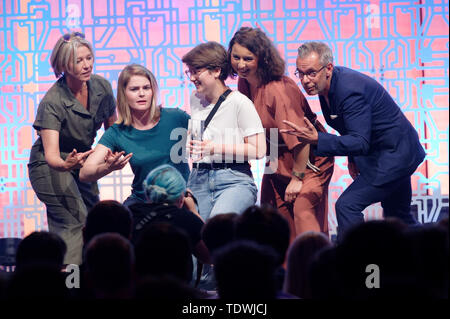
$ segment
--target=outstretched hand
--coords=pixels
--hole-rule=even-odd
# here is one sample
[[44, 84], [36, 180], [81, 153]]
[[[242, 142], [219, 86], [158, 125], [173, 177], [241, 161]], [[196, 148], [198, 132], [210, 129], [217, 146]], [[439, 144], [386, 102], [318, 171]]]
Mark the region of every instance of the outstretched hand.
[[76, 149], [73, 149], [71, 153], [66, 157], [64, 165], [65, 169], [68, 170], [76, 169], [81, 168], [84, 164], [87, 158], [94, 150], [90, 150], [85, 152], [78, 153]]
[[124, 151], [118, 152], [113, 153], [109, 148], [105, 157], [105, 162], [107, 166], [109, 171], [119, 170], [126, 166], [126, 165], [132, 157], [133, 153], [130, 153], [125, 156], [124, 157], [125, 152]]
[[318, 133], [316, 129], [309, 120], [305, 117], [304, 116], [304, 120], [306, 127], [301, 127], [289, 121], [285, 120], [283, 120], [283, 124], [284, 123], [292, 128], [293, 129], [280, 129], [280, 133], [288, 134], [293, 135], [298, 137], [300, 141], [301, 141], [308, 144], [317, 144], [318, 138]]

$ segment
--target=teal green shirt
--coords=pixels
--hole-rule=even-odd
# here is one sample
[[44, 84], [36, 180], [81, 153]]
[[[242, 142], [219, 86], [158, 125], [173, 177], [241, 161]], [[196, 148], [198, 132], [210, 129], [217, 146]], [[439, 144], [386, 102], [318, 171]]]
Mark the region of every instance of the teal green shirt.
[[125, 151], [125, 155], [129, 153], [134, 153], [130, 160], [130, 165], [135, 176], [132, 185], [132, 196], [145, 200], [145, 196], [142, 185], [149, 172], [160, 165], [167, 164], [171, 165], [178, 169], [187, 182], [190, 173], [185, 154], [185, 150], [188, 121], [190, 116], [182, 110], [174, 108], [161, 108], [161, 112], [160, 119], [156, 126], [148, 130], [138, 130], [130, 125], [126, 126], [122, 124], [115, 124], [105, 131], [99, 142], [101, 144], [109, 148], [112, 152]]

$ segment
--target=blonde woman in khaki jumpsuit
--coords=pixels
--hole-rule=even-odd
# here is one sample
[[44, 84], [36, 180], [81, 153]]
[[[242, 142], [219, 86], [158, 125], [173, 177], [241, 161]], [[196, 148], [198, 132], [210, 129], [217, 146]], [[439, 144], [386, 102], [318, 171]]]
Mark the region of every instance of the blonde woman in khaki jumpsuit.
[[88, 210], [99, 200], [97, 183], [81, 183], [78, 177], [79, 171], [87, 157], [92, 152], [91, 148], [97, 131], [103, 124], [106, 130], [115, 120], [115, 101], [111, 86], [108, 81], [99, 76], [92, 74], [94, 59], [92, 46], [81, 33], [76, 32], [71, 34], [66, 34], [59, 39], [52, 52], [50, 61], [55, 74], [58, 80], [49, 90], [40, 102], [33, 127], [37, 130], [39, 137], [32, 147], [28, 166], [31, 185], [37, 196], [46, 206], [49, 231], [54, 232], [61, 236], [67, 245], [67, 251], [64, 263], [69, 264], [80, 264], [82, 253], [82, 230]]

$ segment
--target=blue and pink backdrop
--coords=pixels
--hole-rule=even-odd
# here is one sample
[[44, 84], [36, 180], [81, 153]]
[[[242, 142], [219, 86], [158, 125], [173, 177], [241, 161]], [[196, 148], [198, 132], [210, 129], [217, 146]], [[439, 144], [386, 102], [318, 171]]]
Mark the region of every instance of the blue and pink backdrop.
[[[71, 0], [1, 0], [0, 5], [0, 237], [22, 237], [34, 230], [47, 230], [45, 208], [35, 195], [29, 183], [27, 164], [31, 146], [37, 137], [32, 126], [39, 102], [45, 93], [56, 80], [49, 64], [49, 57], [54, 44], [62, 34], [72, 31], [82, 31], [94, 46], [96, 58], [94, 71], [109, 80], [115, 91], [119, 73], [128, 63], [140, 63], [151, 69], [158, 79], [161, 89], [160, 99], [165, 108], [180, 108], [189, 112], [189, 94], [194, 89], [184, 75], [181, 56], [198, 43], [214, 40], [226, 46], [234, 33], [241, 26], [258, 26], [270, 36], [287, 62], [287, 74], [294, 79], [296, 51], [301, 42], [307, 40], [319, 40], [327, 42], [334, 51], [336, 64], [353, 68], [375, 78], [389, 91], [418, 132], [427, 154], [426, 159], [413, 176], [413, 193], [412, 208], [422, 223], [433, 222], [448, 213], [449, 83], [449, 9], [448, 0], [361, 1], [349, 0], [285, 0]], [[128, 167], [100, 179], [101, 199], [124, 200], [129, 193], [133, 175]], [[335, 201], [351, 181], [346, 168], [346, 157], [338, 157], [330, 189], [330, 228], [334, 233], [336, 225], [334, 210]], [[382, 218], [380, 205], [373, 205], [365, 210], [366, 219]], [[256, 179], [260, 184], [263, 161], [252, 163]], [[317, 97], [307, 97], [313, 109], [321, 116]], [[237, 82], [229, 80], [228, 84], [234, 88]]]

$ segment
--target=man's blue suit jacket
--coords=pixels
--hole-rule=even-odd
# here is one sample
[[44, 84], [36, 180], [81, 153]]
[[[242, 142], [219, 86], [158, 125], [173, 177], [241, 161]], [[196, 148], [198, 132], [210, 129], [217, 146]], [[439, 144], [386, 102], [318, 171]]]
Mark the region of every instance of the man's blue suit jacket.
[[370, 184], [378, 186], [412, 174], [424, 159], [425, 153], [416, 131], [386, 90], [375, 80], [359, 72], [343, 67], [334, 67], [328, 97], [331, 106], [329, 108], [324, 97], [320, 96], [321, 107], [326, 121], [330, 126], [339, 132], [341, 136], [319, 132], [316, 154], [320, 156], [346, 156], [353, 157], [362, 177]]

